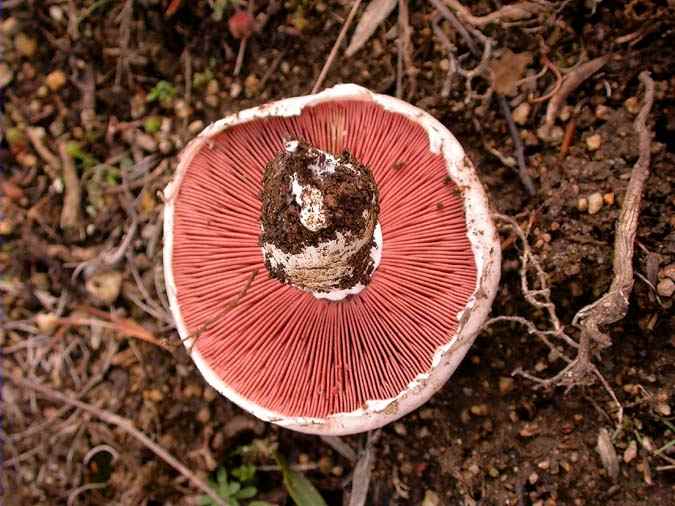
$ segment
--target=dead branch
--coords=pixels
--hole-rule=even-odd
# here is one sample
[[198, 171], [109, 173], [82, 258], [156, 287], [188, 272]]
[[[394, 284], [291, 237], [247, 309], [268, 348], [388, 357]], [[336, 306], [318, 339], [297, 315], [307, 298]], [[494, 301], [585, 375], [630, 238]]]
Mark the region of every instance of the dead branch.
[[366, 503], [374, 457], [374, 446], [381, 435], [381, 429], [368, 432], [367, 441], [365, 447], [360, 453], [352, 474], [352, 488], [349, 506], [364, 506]]
[[517, 128], [513, 120], [509, 104], [503, 95], [497, 95], [498, 100], [503, 114], [507, 122], [512, 139], [513, 140], [516, 157], [518, 164], [518, 173], [521, 181], [530, 195], [534, 196], [536, 192], [533, 181], [528, 173], [524, 153], [524, 146]]
[[464, 6], [457, 0], [444, 0], [449, 7], [457, 12], [460, 18], [470, 25], [481, 28], [491, 23], [512, 22], [527, 19], [550, 10], [549, 6], [542, 2], [523, 2], [511, 5], [506, 5], [495, 11], [484, 16], [474, 16], [468, 8]]
[[61, 165], [57, 156], [53, 154], [44, 142], [45, 132], [41, 127], [32, 127], [26, 129], [26, 135], [40, 157], [45, 161], [47, 165], [43, 167], [52, 180], [57, 180], [59, 177], [59, 173], [61, 170]]
[[368, 41], [377, 28], [391, 13], [397, 4], [397, 0], [374, 0], [369, 3], [361, 17], [355, 29], [348, 47], [345, 52], [345, 56], [349, 58], [362, 48], [364, 44]]
[[587, 79], [604, 66], [610, 59], [610, 55], [605, 55], [580, 65], [566, 75], [557, 91], [552, 97], [548, 104], [543, 127], [544, 134], [550, 131], [554, 124], [557, 115], [560, 108], [568, 96], [572, 92]]
[[355, 1], [341, 30], [318, 77], [311, 91], [312, 94], [317, 93], [321, 87], [330, 68], [334, 60], [338, 50], [344, 39], [348, 30], [351, 25], [362, 0], [355, 0]]
[[213, 502], [220, 506], [228, 506], [225, 501], [201, 479], [177, 459], [135, 427], [132, 421], [109, 411], [101, 409], [95, 406], [70, 397], [49, 387], [25, 378], [7, 376], [5, 377], [18, 386], [29, 389], [40, 394], [45, 398], [64, 403], [77, 408], [90, 414], [105, 422], [115, 426], [138, 441], [147, 448], [185, 477], [197, 488], [210, 497]]
[[634, 123], [634, 128], [639, 137], [639, 157], [632, 171], [619, 217], [615, 236], [613, 268], [614, 276], [608, 292], [594, 303], [580, 310], [575, 317], [573, 322], [581, 331], [582, 340], [587, 339], [606, 345], [611, 343], [609, 336], [600, 330], [601, 326], [612, 324], [624, 317], [628, 308], [629, 298], [634, 282], [632, 262], [634, 253], [634, 245], [644, 184], [650, 173], [651, 133], [645, 122], [652, 108], [654, 97], [654, 83], [647, 71], [640, 73], [640, 80], [645, 88], [645, 98], [641, 109]]
[[63, 172], [64, 194], [64, 200], [60, 220], [60, 225], [63, 230], [75, 232], [80, 225], [80, 220], [81, 190], [78, 175], [73, 161], [67, 150], [67, 146], [65, 142], [59, 142], [59, 152], [61, 159]]
[[542, 54], [542, 60], [544, 63], [546, 68], [552, 71], [556, 77], [556, 81], [552, 90], [548, 93], [542, 96], [529, 98], [529, 103], [537, 103], [545, 101], [549, 99], [557, 93], [562, 83], [562, 75], [558, 68], [553, 64], [545, 54]]
[[[401, 58], [405, 68], [405, 73], [408, 79], [408, 89], [406, 94], [408, 98], [413, 97], [416, 91], [417, 83], [416, 76], [418, 72], [414, 65], [412, 41], [412, 32], [409, 21], [408, 0], [399, 0], [399, 58]], [[397, 83], [397, 97], [402, 98], [403, 94], [401, 79]]]
[[343, 439], [337, 436], [320, 436], [321, 439], [332, 448], [348, 460], [354, 463], [357, 459], [357, 455], [353, 448], [346, 443]]

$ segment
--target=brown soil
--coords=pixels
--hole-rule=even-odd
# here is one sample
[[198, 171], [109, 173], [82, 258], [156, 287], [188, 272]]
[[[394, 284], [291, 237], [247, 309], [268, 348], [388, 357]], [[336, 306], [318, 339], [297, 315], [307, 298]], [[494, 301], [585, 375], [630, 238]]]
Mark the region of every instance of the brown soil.
[[[156, 193], [171, 179], [177, 151], [205, 124], [223, 115], [274, 99], [308, 93], [349, 11], [350, 2], [284, 2], [249, 41], [240, 78], [232, 75], [239, 42], [227, 34], [227, 20], [215, 21], [207, 1], [187, 2], [170, 18], [163, 16], [169, 1], [97, 2], [6, 1], [2, 15], [3, 59], [14, 79], [4, 89], [0, 233], [0, 347], [3, 357], [3, 504], [72, 504], [195, 504], [199, 492], [155, 454], [110, 424], [16, 386], [8, 377], [25, 377], [124, 417], [201, 477], [214, 476], [217, 468], [234, 469], [244, 461], [257, 465], [258, 498], [277, 504], [291, 504], [267, 450], [276, 445], [292, 464], [299, 464], [330, 505], [342, 505], [352, 464], [320, 440], [256, 421], [206, 386], [182, 347], [170, 353], [152, 341], [176, 345], [178, 339], [167, 317], [161, 278], [161, 201]], [[556, 125], [573, 133], [568, 151], [537, 136], [548, 101], [535, 102], [517, 125], [537, 195], [528, 196], [515, 170], [498, 159], [515, 157], [509, 130], [496, 100], [467, 99], [466, 79], [455, 73], [447, 97], [441, 96], [449, 67], [447, 52], [434, 34], [435, 11], [429, 2], [412, 2], [410, 16], [413, 71], [403, 73], [403, 97], [434, 115], [455, 134], [474, 162], [496, 209], [531, 227], [529, 238], [547, 273], [555, 304], [564, 323], [606, 291], [611, 281], [614, 230], [630, 172], [638, 154], [632, 122], [643, 95], [637, 75], [649, 69], [658, 89], [649, 124], [653, 132], [651, 175], [646, 185], [638, 229], [634, 266], [637, 276], [627, 316], [607, 329], [613, 346], [594, 351], [593, 359], [626, 410], [621, 429], [612, 440], [619, 466], [617, 479], [610, 478], [596, 447], [601, 429], [616, 429], [615, 406], [599, 384], [544, 391], [512, 371], [519, 369], [550, 377], [565, 364], [520, 326], [502, 324], [482, 333], [449, 383], [422, 408], [386, 428], [374, 449], [374, 465], [368, 505], [650, 505], [675, 503], [675, 398], [675, 353], [673, 297], [656, 292], [675, 259], [675, 79], [673, 2], [656, 0], [561, 3], [559, 12], [527, 23], [482, 26], [497, 52], [506, 48], [530, 55], [527, 71], [535, 75], [544, 67], [541, 48], [563, 70], [579, 61], [612, 53], [611, 61], [570, 95]], [[358, 54], [348, 60], [341, 51], [325, 83], [354, 82], [381, 93], [396, 94], [398, 31], [396, 10]], [[505, 228], [502, 282], [492, 314], [525, 316], [544, 328], [546, 316], [523, 301], [519, 273], [519, 243]], [[60, 171], [58, 142], [76, 140], [80, 151], [72, 148], [81, 189], [78, 225], [63, 231], [59, 218], [69, 189], [51, 178]], [[544, 96], [556, 80], [551, 72], [518, 86], [509, 100], [513, 110], [529, 96]], [[45, 145], [57, 159], [53, 167], [26, 137], [27, 127], [43, 127]], [[443, 25], [466, 69], [478, 64], [459, 35]], [[109, 263], [99, 255], [121, 245], [136, 224], [126, 253]], [[493, 11], [501, 2], [480, 1], [470, 7], [477, 16]], [[174, 91], [149, 100], [159, 80], [170, 83]], [[600, 209], [590, 215], [587, 202], [597, 192], [602, 198]], [[473, 90], [483, 94], [490, 80], [477, 77]], [[73, 276], [76, 264], [96, 258], [80, 275]], [[365, 438], [356, 436], [344, 439], [357, 449]], [[266, 14], [268, 1], [258, 0], [256, 14]], [[96, 482], [106, 485], [86, 491], [78, 488]], [[130, 18], [121, 8], [133, 4]]]

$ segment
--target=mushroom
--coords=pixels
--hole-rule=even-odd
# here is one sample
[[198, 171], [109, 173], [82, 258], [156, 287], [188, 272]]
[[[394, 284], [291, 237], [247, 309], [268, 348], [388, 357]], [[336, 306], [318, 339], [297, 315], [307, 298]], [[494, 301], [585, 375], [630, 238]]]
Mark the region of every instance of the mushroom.
[[259, 418], [305, 433], [343, 435], [370, 430], [392, 422], [423, 404], [444, 385], [464, 357], [489, 313], [500, 277], [500, 247], [486, 196], [473, 166], [452, 134], [429, 114], [405, 102], [346, 83], [313, 95], [286, 99], [239, 112], [210, 125], [182, 151], [174, 180], [165, 189], [164, 267], [168, 297], [179, 334], [205, 380], [221, 394]]

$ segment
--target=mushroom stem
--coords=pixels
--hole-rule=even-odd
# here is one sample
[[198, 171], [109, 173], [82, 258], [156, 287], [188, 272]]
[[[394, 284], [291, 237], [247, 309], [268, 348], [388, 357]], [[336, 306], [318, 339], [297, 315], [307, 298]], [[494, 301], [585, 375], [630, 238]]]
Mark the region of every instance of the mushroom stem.
[[284, 150], [268, 163], [263, 179], [261, 229], [261, 242], [264, 260], [271, 277], [312, 293], [315, 297], [339, 300], [361, 291], [368, 283], [381, 255], [382, 239], [378, 222], [379, 206], [379, 194], [371, 171], [346, 151], [337, 157], [297, 139], [292, 139], [285, 143]]

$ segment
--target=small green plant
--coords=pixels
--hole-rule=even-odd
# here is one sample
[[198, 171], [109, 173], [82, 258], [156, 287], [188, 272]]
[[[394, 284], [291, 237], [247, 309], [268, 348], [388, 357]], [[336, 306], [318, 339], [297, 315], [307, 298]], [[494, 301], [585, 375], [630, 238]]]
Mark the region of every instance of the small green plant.
[[[258, 493], [257, 487], [250, 485], [255, 476], [256, 468], [250, 464], [245, 464], [231, 471], [231, 473], [236, 480], [229, 477], [226, 469], [221, 467], [218, 471], [217, 476], [217, 481], [209, 480], [209, 484], [220, 497], [230, 506], [238, 506], [242, 504], [249, 506], [272, 506], [265, 501], [253, 500], [243, 503], [241, 501], [246, 501], [255, 497]], [[212, 499], [207, 496], [200, 497], [200, 506], [216, 506]]]
[[88, 153], [83, 149], [80, 143], [73, 141], [69, 141], [66, 145], [66, 151], [68, 154], [70, 156], [80, 163], [85, 169], [93, 167], [99, 164], [98, 160]]
[[161, 123], [162, 121], [161, 117], [157, 116], [150, 116], [145, 119], [143, 124], [145, 132], [149, 134], [155, 133], [159, 131], [161, 127]]
[[167, 81], [160, 80], [153, 88], [147, 96], [147, 102], [159, 101], [160, 104], [165, 107], [169, 107], [177, 93], [175, 86]]
[[212, 71], [208, 68], [203, 72], [198, 72], [194, 74], [193, 81], [193, 87], [197, 89], [201, 88], [207, 85], [214, 77]]

